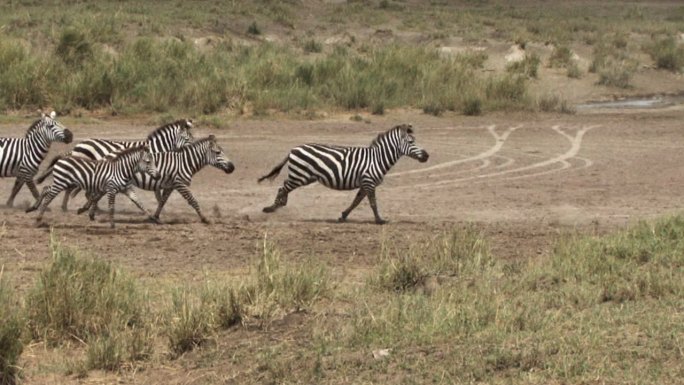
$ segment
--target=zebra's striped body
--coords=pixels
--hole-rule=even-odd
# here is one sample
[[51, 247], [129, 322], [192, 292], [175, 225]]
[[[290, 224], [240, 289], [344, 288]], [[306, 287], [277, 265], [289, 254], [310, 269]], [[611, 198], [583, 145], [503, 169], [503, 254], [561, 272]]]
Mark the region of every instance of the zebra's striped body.
[[[108, 155], [114, 153], [130, 148], [145, 145], [149, 147], [152, 153], [172, 151], [179, 149], [192, 141], [193, 139], [191, 131], [192, 126], [192, 120], [181, 119], [158, 128], [148, 135], [147, 139], [142, 141], [117, 141], [102, 139], [88, 139], [79, 143], [66, 155], [74, 157], [95, 160], [99, 160], [104, 158]], [[77, 195], [81, 188], [74, 188], [65, 194], [61, 209], [66, 212], [68, 204], [69, 197]], [[50, 167], [37, 179], [40, 184], [52, 171], [52, 167], [62, 156], [54, 158]]]
[[97, 161], [74, 157], [65, 157], [60, 159], [54, 164], [53, 177], [53, 184], [45, 187], [35, 204], [26, 210], [28, 212], [33, 211], [41, 207], [36, 221], [41, 221], [44, 212], [48, 205], [60, 192], [76, 187], [86, 190], [91, 210], [89, 218], [93, 219], [95, 205], [90, 203], [95, 202], [106, 194], [109, 199], [109, 206], [111, 227], [114, 227], [114, 209], [115, 195], [120, 192], [124, 192], [143, 211], [151, 217], [150, 213], [145, 209], [137, 198], [131, 186], [134, 173], [143, 172], [158, 178], [159, 174], [148, 146], [139, 146], [127, 149], [119, 153], [114, 157]]
[[288, 194], [296, 188], [317, 182], [335, 190], [345, 190], [360, 189], [350, 207], [343, 212], [339, 220], [344, 221], [353, 209], [367, 196], [374, 214], [376, 223], [381, 224], [385, 222], [379, 215], [375, 196], [375, 188], [382, 183], [385, 175], [404, 154], [425, 163], [429, 156], [427, 152], [416, 145], [411, 124], [397, 126], [378, 136], [369, 147], [351, 147], [310, 144], [299, 146], [292, 149], [287, 157], [267, 175], [259, 179], [259, 182], [276, 177], [285, 164], [288, 164], [288, 176], [279, 190], [273, 205], [265, 207], [263, 211], [269, 213], [287, 204]]
[[29, 128], [24, 138], [0, 138], [0, 177], [17, 177], [6, 206], [12, 207], [16, 196], [23, 185], [26, 184], [35, 198], [39, 195], [33, 178], [37, 173], [40, 165], [47, 154], [52, 142], [70, 143], [74, 137], [71, 132], [55, 120], [55, 113], [53, 112], [48, 116], [43, 114], [41, 118], [33, 123]]
[[[153, 217], [158, 220], [160, 213], [173, 190], [177, 190], [183, 197], [195, 210], [204, 224], [209, 222], [202, 213], [197, 201], [189, 190], [193, 175], [207, 165], [211, 165], [228, 173], [234, 172], [234, 165], [225, 155], [222, 148], [218, 144], [214, 136], [210, 134], [209, 138], [203, 138], [176, 151], [153, 154], [154, 161], [159, 171], [159, 178], [155, 179], [146, 174], [136, 173], [133, 178], [133, 184], [141, 189], [163, 192], [156, 211]], [[84, 206], [81, 210], [88, 209]]]

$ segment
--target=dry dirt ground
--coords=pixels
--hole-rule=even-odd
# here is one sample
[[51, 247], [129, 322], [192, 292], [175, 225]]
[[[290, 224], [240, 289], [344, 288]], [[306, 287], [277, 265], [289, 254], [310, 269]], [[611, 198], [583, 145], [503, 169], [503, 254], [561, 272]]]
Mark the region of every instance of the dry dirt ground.
[[[500, 114], [474, 118], [460, 116], [434, 117], [410, 111], [389, 113], [382, 117], [370, 116], [371, 123], [350, 121], [348, 114], [320, 121], [250, 120], [233, 122], [228, 129], [213, 130], [197, 125], [195, 137], [215, 134], [237, 167], [231, 176], [209, 167], [197, 174], [191, 188], [213, 225], [204, 225], [179, 194], [174, 193], [162, 215], [163, 225], [147, 224], [143, 215], [123, 196], [117, 197], [116, 228], [110, 230], [106, 215], [101, 214], [95, 222], [75, 214], [75, 208], [84, 202], [82, 196], [74, 200], [65, 214], [60, 210], [61, 196], [54, 201], [44, 217], [49, 226], [36, 227], [35, 214], [25, 214], [23, 208], [33, 201], [27, 189], [20, 192], [16, 208], [0, 208], [0, 264], [20, 293], [33, 285], [38, 271], [50, 261], [49, 242], [51, 232], [57, 240], [117, 264], [143, 280], [185, 281], [202, 279], [206, 271], [242, 275], [253, 262], [260, 242], [267, 237], [282, 249], [285, 261], [313, 257], [330, 265], [336, 275], [353, 282], [374, 265], [381, 242], [394, 242], [400, 247], [470, 221], [483, 230], [492, 243], [494, 254], [500, 258], [520, 258], [549, 252], [560, 232], [604, 232], [636, 220], [680, 212], [684, 204], [684, 172], [684, 109], [673, 107], [668, 109], [634, 112], [630, 111], [567, 115]], [[367, 202], [362, 203], [344, 225], [335, 220], [354, 198], [354, 192], [336, 192], [314, 184], [291, 193], [288, 206], [271, 215], [261, 213], [261, 207], [271, 204], [284, 173], [272, 183], [256, 184], [256, 179], [282, 160], [292, 146], [308, 142], [366, 145], [380, 132], [405, 121], [414, 123], [417, 140], [432, 156], [425, 164], [402, 158], [377, 192], [381, 214], [391, 222], [384, 226], [375, 225]], [[137, 122], [104, 120], [98, 123], [69, 123], [77, 140], [92, 137], [139, 139], [155, 127]], [[21, 136], [31, 121], [0, 127], [1, 136]], [[0, 197], [5, 200], [14, 180], [4, 179], [0, 181]], [[155, 209], [153, 193], [140, 191], [139, 195], [150, 209]], [[65, 145], [54, 146], [50, 154], [67, 150]]]

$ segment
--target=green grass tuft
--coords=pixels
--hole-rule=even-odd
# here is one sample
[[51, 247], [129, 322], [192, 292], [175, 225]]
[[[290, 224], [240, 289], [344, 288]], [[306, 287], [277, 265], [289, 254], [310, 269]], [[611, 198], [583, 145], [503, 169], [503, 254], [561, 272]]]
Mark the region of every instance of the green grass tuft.
[[114, 370], [127, 363], [147, 358], [149, 351], [149, 326], [146, 320], [146, 302], [134, 281], [123, 272], [106, 262], [96, 259], [82, 257], [74, 250], [64, 247], [52, 240], [51, 245], [53, 255], [51, 264], [41, 272], [38, 281], [28, 296], [26, 302], [28, 325], [32, 338], [45, 341], [52, 345], [58, 345], [67, 341], [76, 340], [86, 342], [88, 346], [88, 362], [87, 367]]
[[22, 331], [25, 326], [25, 320], [20, 314], [20, 309], [13, 294], [8, 285], [4, 276], [2, 266], [0, 266], [0, 384], [5, 385], [10, 385], [18, 383], [20, 368], [18, 365], [19, 358], [23, 350], [24, 345], [22, 341]]

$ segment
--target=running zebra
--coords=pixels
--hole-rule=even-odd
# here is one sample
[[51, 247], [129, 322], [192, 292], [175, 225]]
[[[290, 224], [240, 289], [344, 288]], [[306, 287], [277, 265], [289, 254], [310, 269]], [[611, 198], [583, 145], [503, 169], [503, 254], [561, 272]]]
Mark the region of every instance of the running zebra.
[[[162, 192], [157, 209], [153, 217], [157, 222], [164, 206], [173, 190], [177, 190], [183, 197], [195, 210], [203, 223], [211, 223], [202, 213], [199, 204], [189, 189], [193, 175], [200, 171], [205, 165], [210, 165], [222, 170], [228, 174], [234, 172], [234, 165], [226, 156], [221, 146], [217, 143], [214, 135], [210, 135], [180, 149], [172, 152], [157, 153], [153, 155], [155, 163], [159, 169], [160, 177], [156, 180], [145, 174], [134, 174], [133, 184], [142, 189], [158, 192]], [[87, 205], [78, 210], [82, 212], [88, 209]]]
[[[77, 144], [68, 154], [57, 156], [52, 160], [50, 165], [42, 175], [37, 178], [38, 183], [42, 183], [52, 172], [54, 164], [60, 159], [65, 156], [71, 156], [81, 158], [96, 160], [102, 159], [109, 154], [125, 149], [144, 145], [148, 145], [152, 153], [156, 153], [176, 150], [191, 142], [193, 138], [191, 130], [193, 126], [192, 120], [186, 119], [183, 119], [161, 126], [148, 135], [147, 139], [140, 141], [117, 141], [102, 139], [88, 139]], [[62, 210], [67, 211], [68, 202], [70, 197], [76, 196], [81, 189], [77, 187], [66, 191], [62, 204]]]
[[0, 177], [17, 177], [7, 203], [7, 207], [12, 207], [16, 196], [24, 184], [28, 186], [35, 199], [40, 195], [32, 178], [37, 174], [40, 165], [46, 156], [52, 142], [70, 143], [73, 138], [72, 133], [56, 120], [56, 115], [54, 111], [49, 115], [42, 114], [40, 119], [36, 120], [29, 128], [24, 138], [0, 138]]
[[412, 126], [408, 124], [402, 124], [378, 135], [368, 147], [350, 147], [313, 144], [307, 144], [293, 148], [285, 159], [268, 174], [260, 178], [258, 182], [268, 179], [272, 180], [278, 175], [285, 164], [289, 162], [287, 179], [278, 191], [274, 204], [263, 209], [268, 214], [287, 204], [288, 194], [296, 188], [317, 182], [335, 190], [350, 190], [360, 188], [352, 203], [341, 215], [339, 221], [344, 222], [353, 209], [367, 196], [377, 224], [382, 224], [386, 222], [379, 216], [375, 194], [376, 187], [381, 184], [385, 175], [401, 156], [406, 155], [421, 162], [426, 162], [429, 156], [427, 152], [415, 144]]
[[135, 194], [132, 188], [132, 180], [134, 173], [139, 172], [147, 173], [154, 177], [159, 177], [159, 172], [154, 162], [150, 148], [146, 145], [125, 149], [113, 157], [95, 161], [88, 159], [73, 157], [63, 157], [54, 166], [52, 185], [46, 186], [33, 206], [28, 208], [25, 212], [30, 212], [40, 208], [37, 221], [42, 221], [43, 214], [49, 204], [60, 192], [76, 187], [86, 190], [89, 201], [90, 211], [90, 220], [94, 219], [96, 205], [92, 203], [97, 201], [106, 194], [109, 200], [110, 221], [112, 229], [114, 225], [114, 212], [115, 194], [123, 192], [152, 220], [151, 214], [144, 207]]

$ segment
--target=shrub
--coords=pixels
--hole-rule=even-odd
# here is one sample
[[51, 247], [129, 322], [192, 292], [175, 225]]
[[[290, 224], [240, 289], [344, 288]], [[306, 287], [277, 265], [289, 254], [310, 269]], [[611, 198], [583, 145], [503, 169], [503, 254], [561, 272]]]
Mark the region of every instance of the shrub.
[[631, 79], [636, 68], [634, 64], [626, 61], [620, 61], [608, 60], [598, 72], [600, 77], [597, 84], [622, 88], [627, 88], [631, 87]]
[[85, 61], [93, 58], [93, 49], [91, 44], [83, 32], [73, 29], [67, 29], [61, 33], [58, 44], [55, 49], [55, 53], [59, 57], [68, 65], [73, 66], [82, 65]]
[[472, 97], [468, 98], [464, 101], [463, 111], [464, 115], [471, 116], [480, 115], [482, 112], [482, 100], [476, 97]]
[[322, 44], [319, 42], [313, 39], [308, 39], [304, 44], [303, 48], [306, 53], [318, 53], [322, 52], [323, 48]]
[[538, 78], [538, 70], [541, 60], [538, 55], [533, 53], [529, 55], [526, 54], [523, 60], [517, 62], [513, 62], [506, 66], [506, 70], [510, 73], [514, 73], [526, 76], [530, 78]]
[[247, 30], [247, 33], [253, 35], [260, 35], [261, 33], [261, 31], [256, 22], [257, 21], [253, 21], [249, 26]]
[[569, 47], [562, 45], [555, 47], [551, 54], [549, 58], [549, 67], [556, 68], [565, 68], [571, 63], [572, 59], [572, 52]]
[[675, 38], [670, 36], [662, 39], [652, 44], [647, 50], [655, 62], [658, 69], [659, 68], [677, 72], [681, 71], [684, 66], [684, 48], [677, 43]]
[[578, 64], [574, 61], [567, 66], [567, 76], [570, 78], [578, 79], [582, 77], [582, 72]]
[[0, 385], [9, 385], [17, 383], [19, 373], [18, 360], [23, 350], [23, 344], [21, 338], [22, 331], [25, 321], [19, 314], [20, 310], [8, 285], [4, 279], [2, 268], [0, 268]]

